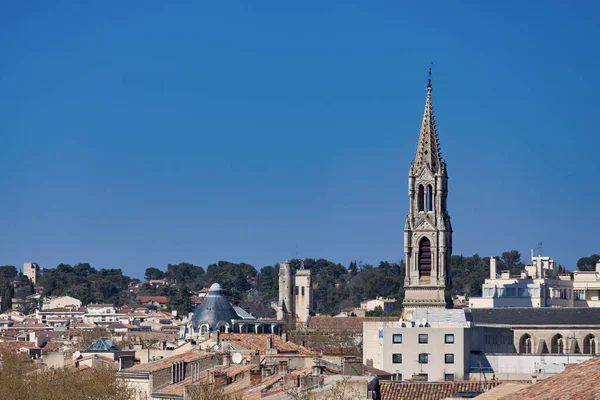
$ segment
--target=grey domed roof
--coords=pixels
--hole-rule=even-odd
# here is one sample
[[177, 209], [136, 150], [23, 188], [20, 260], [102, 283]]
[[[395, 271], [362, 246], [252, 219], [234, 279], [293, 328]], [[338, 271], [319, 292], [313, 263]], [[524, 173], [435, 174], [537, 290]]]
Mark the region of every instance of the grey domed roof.
[[201, 305], [196, 310], [192, 318], [192, 323], [195, 329], [197, 328], [201, 321], [205, 321], [209, 323], [211, 330], [215, 330], [219, 322], [223, 321], [231, 325], [231, 320], [240, 318], [231, 305], [224, 296], [222, 287], [218, 283], [214, 283], [210, 288], [207, 295]]

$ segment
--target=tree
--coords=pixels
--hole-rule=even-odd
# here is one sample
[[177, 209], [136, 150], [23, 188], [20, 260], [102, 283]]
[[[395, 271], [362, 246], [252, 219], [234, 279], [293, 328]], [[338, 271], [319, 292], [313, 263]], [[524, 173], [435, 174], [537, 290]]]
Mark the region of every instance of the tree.
[[168, 310], [176, 310], [179, 316], [184, 316], [193, 310], [193, 306], [191, 302], [190, 295], [189, 291], [184, 287], [174, 288], [176, 287], [171, 287], [168, 306]]
[[385, 314], [381, 306], [376, 306], [373, 311], [368, 311], [364, 314], [368, 317], [379, 317], [384, 315]]
[[513, 251], [509, 251], [503, 252], [501, 258], [507, 269], [509, 269], [521, 266], [521, 257], [520, 253], [516, 250], [511, 250]]
[[264, 266], [258, 274], [258, 290], [268, 299], [276, 299], [278, 296], [279, 280], [278, 271], [278, 267], [268, 266]]
[[349, 266], [348, 269], [350, 276], [353, 277], [357, 275], [358, 271], [358, 267], [356, 261], [352, 261]]
[[588, 257], [584, 257], [580, 258], [577, 262], [577, 266], [580, 271], [591, 271], [595, 270], [596, 266], [597, 263], [600, 262], [600, 255], [598, 254], [594, 254]]
[[187, 386], [185, 389], [185, 396], [184, 396], [186, 400], [241, 400], [243, 396], [239, 395], [227, 394], [222, 387], [215, 386], [214, 384], [204, 383], [198, 383], [198, 384]]
[[153, 267], [150, 267], [146, 269], [144, 278], [145, 276], [146, 281], [157, 280], [162, 279], [164, 276], [164, 272], [158, 269]]
[[16, 267], [15, 267], [11, 265], [6, 265], [4, 266], [0, 266], [0, 282], [6, 282], [14, 280], [18, 275], [18, 271], [17, 271]]
[[8, 353], [2, 353], [2, 368], [0, 368], [0, 398], [4, 400], [43, 400], [47, 399], [60, 400], [80, 399], [85, 400], [97, 399], [102, 400], [130, 400], [136, 397], [136, 391], [123, 381], [116, 379], [115, 371], [107, 369], [98, 368], [88, 369], [84, 374], [74, 369], [36, 369], [34, 363], [22, 354]]

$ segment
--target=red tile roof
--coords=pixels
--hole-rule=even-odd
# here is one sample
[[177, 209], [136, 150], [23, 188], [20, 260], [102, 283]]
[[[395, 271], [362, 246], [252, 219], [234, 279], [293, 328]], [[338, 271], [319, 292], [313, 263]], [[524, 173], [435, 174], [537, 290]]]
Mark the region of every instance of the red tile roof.
[[532, 385], [516, 393], [500, 398], [503, 400], [519, 400], [523, 399], [532, 400], [549, 400], [562, 399], [595, 400], [600, 399], [600, 358], [596, 357], [580, 364], [570, 365], [561, 373], [552, 377]]
[[397, 321], [398, 317], [389, 318], [377, 317], [353, 317], [339, 318], [327, 316], [315, 316], [310, 318], [309, 325], [309, 329], [353, 329], [362, 331], [363, 327], [363, 322], [372, 322], [390, 320]]
[[265, 352], [267, 348], [267, 342], [270, 337], [272, 340], [272, 347], [278, 349], [279, 352], [295, 352], [301, 355], [318, 355], [318, 353], [311, 351], [304, 347], [292, 342], [287, 342], [283, 340], [277, 335], [265, 334], [222, 333], [220, 335], [221, 339], [236, 343], [242, 347], [250, 350], [254, 350], [260, 352]]
[[8, 352], [15, 351], [19, 349], [24, 348], [31, 350], [37, 350], [41, 349], [32, 342], [18, 341], [7, 341], [5, 342], [1, 342], [0, 345], [0, 352]]
[[456, 393], [461, 392], [484, 392], [502, 383], [498, 381], [490, 382], [459, 381], [453, 382], [406, 382], [380, 381], [382, 400], [439, 400], [451, 397]]
[[65, 343], [57, 342], [48, 342], [43, 346], [43, 350], [46, 352], [54, 352], [58, 350], [65, 345], [63, 344]]
[[167, 304], [169, 301], [168, 297], [164, 296], [137, 296], [139, 297], [135, 298], [143, 304], [149, 302], [153, 300], [160, 304]]
[[170, 368], [173, 363], [181, 361], [190, 362], [195, 361], [200, 359], [212, 357], [212, 355], [208, 353], [201, 352], [196, 350], [192, 350], [175, 356], [148, 363], [135, 366], [122, 370], [122, 372], [127, 373], [132, 373], [155, 372], [166, 368]]

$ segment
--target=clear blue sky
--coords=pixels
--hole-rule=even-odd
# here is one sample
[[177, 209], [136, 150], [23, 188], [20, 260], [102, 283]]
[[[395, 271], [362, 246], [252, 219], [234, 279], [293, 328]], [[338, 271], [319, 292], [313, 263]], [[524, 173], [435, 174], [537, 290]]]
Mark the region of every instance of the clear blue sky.
[[574, 269], [577, 258], [600, 251], [600, 134], [598, 130], [599, 2], [531, 1], [441, 1], [418, 2], [276, 1], [135, 2], [4, 2], [0, 6], [0, 263], [21, 266], [24, 261], [36, 261], [46, 268], [61, 263], [89, 262], [97, 268], [119, 268], [139, 278], [147, 267], [187, 261], [204, 266], [219, 260], [244, 261], [261, 268], [294, 256], [325, 258], [347, 265], [352, 259], [373, 263], [403, 259], [403, 226], [408, 207], [407, 172], [415, 151], [426, 92], [426, 71], [434, 61], [434, 103], [441, 145], [450, 176], [449, 208], [454, 228], [454, 254], [487, 256], [518, 248], [528, 260], [530, 248], [543, 241], [543, 253]]

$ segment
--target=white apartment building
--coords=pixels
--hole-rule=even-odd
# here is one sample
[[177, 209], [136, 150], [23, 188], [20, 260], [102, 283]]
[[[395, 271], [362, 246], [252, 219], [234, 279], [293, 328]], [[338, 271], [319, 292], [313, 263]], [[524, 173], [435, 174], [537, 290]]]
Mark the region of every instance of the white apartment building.
[[596, 271], [575, 271], [571, 273], [559, 273], [556, 263], [551, 257], [536, 256], [532, 258], [532, 263], [526, 266], [519, 276], [511, 276], [509, 271], [497, 272], [497, 261], [494, 257], [490, 259], [490, 278], [485, 280], [482, 289], [482, 297], [469, 298], [469, 308], [520, 307], [600, 307], [600, 259], [596, 266]]
[[510, 328], [476, 327], [465, 317], [465, 310], [459, 309], [417, 308], [413, 314], [407, 315], [411, 320], [363, 322], [363, 364], [394, 374], [396, 380], [433, 381], [448, 381], [468, 379], [470, 356], [471, 352], [514, 353], [513, 334]]

